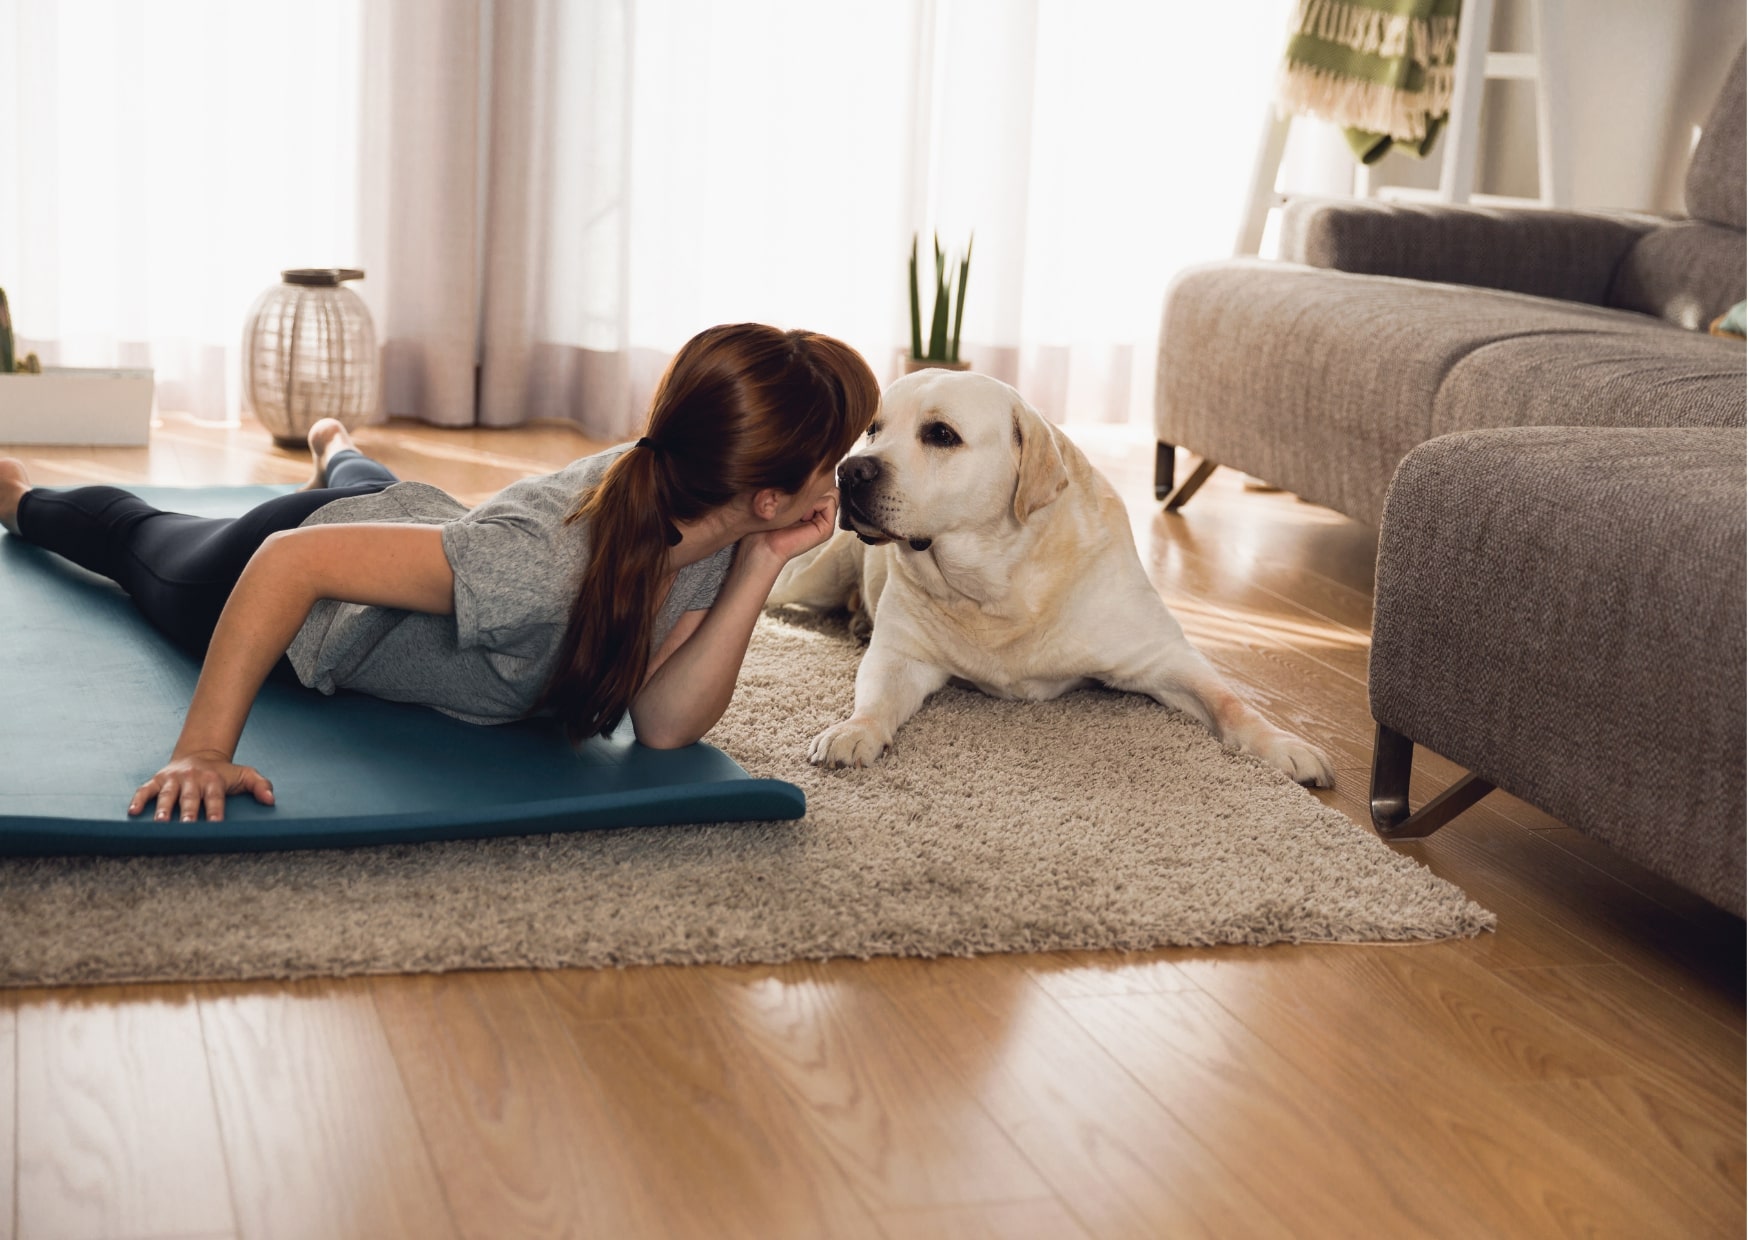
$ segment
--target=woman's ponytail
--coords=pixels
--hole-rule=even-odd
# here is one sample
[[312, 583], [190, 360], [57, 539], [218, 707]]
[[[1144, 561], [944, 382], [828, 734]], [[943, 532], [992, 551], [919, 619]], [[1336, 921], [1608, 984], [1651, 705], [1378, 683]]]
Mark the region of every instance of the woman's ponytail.
[[562, 721], [572, 744], [615, 728], [646, 675], [669, 546], [678, 541], [678, 531], [666, 516], [659, 474], [663, 466], [659, 453], [640, 444], [615, 460], [599, 483], [567, 518], [566, 524], [586, 521], [592, 551], [578, 594], [595, 602], [590, 608], [573, 607], [560, 650], [569, 654], [549, 683], [540, 705], [551, 708]]
[[573, 743], [612, 730], [628, 710], [648, 673], [657, 615], [670, 583], [668, 547], [681, 541], [677, 523], [693, 521], [741, 496], [770, 487], [794, 495], [818, 469], [841, 459], [873, 420], [879, 401], [878, 382], [859, 353], [831, 337], [753, 324], [713, 327], [690, 340], [674, 358], [656, 390], [644, 436], [621, 454], [566, 520], [587, 522], [590, 555], [553, 672], [535, 709], [552, 708]]

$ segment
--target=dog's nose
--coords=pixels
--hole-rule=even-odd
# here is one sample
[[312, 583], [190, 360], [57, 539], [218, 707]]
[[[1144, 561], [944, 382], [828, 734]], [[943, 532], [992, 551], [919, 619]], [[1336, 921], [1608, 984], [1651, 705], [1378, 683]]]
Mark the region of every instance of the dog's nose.
[[878, 479], [881, 469], [879, 461], [873, 456], [851, 456], [838, 465], [837, 475], [840, 488], [851, 489], [865, 487]]

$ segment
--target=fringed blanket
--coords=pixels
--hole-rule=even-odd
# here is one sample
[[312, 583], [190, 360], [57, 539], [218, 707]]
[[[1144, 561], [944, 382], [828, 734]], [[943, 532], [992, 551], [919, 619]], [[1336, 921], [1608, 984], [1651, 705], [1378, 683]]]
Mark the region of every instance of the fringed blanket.
[[1284, 63], [1277, 82], [1277, 104], [1284, 110], [1325, 119], [1344, 128], [1356, 156], [1369, 165], [1397, 142], [1417, 156], [1426, 156], [1449, 109], [1453, 87], [1459, 0], [1298, 0]]

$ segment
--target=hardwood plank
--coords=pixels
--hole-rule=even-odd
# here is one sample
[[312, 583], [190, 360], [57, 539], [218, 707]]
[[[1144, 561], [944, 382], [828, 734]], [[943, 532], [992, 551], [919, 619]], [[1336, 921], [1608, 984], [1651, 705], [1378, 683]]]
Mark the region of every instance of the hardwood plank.
[[704, 974], [722, 976], [724, 986], [732, 986], [735, 978], [750, 975], [751, 971], [727, 966], [652, 965], [552, 971], [564, 990], [564, 1015], [575, 1030], [584, 1022], [653, 1019], [668, 1017], [706, 1017], [720, 1013], [720, 993], [705, 983]]
[[[1180, 965], [1229, 1012], [1332, 1095], [1374, 1117], [1389, 1130], [1378, 1148], [1410, 1178], [1437, 1177], [1484, 1234], [1694, 1235], [1710, 1233], [1722, 1203], [1670, 1188], [1691, 1170], [1672, 1160], [1652, 1174], [1620, 1175], [1622, 1166], [1648, 1166], [1652, 1153], [1623, 1128], [1599, 1129], [1563, 1105], [1559, 1092], [1526, 1089], [1503, 1073], [1476, 1067], [1490, 1060], [1462, 1027], [1479, 1021], [1510, 1030], [1524, 1020], [1524, 1009], [1495, 999], [1465, 1004], [1439, 1023], [1420, 998], [1396, 988], [1381, 993], [1357, 975], [1330, 966], [1348, 953], [1337, 947], [1299, 954], [1300, 985], [1283, 987], [1279, 962], [1266, 970], [1213, 957]], [[1460, 957], [1432, 948], [1394, 953], [1434, 959], [1450, 965]], [[1587, 1043], [1580, 1031], [1572, 1030], [1573, 1046]], [[1574, 1073], [1554, 1080], [1599, 1080]]]
[[[1360, 952], [1341, 950], [1312, 953], [1326, 975], [1314, 984], [1338, 986], [1343, 993], [1368, 994], [1372, 1003], [1390, 1008], [1410, 1034], [1410, 1048], [1436, 1038], [1444, 1058], [1464, 1079], [1502, 1082], [1555, 1080], [1616, 1074], [1628, 1070], [1625, 1058], [1545, 1006], [1520, 1001], [1521, 992], [1462, 953], [1436, 943], [1423, 950]], [[1356, 1041], [1364, 1041], [1367, 1032], [1364, 1014], [1356, 1010], [1351, 1033]]]
[[[538, 983], [557, 1015], [556, 1030], [569, 1033], [575, 1058], [600, 1098], [600, 1125], [635, 1166], [638, 1187], [663, 1233], [690, 1236], [871, 1236], [879, 1233], [842, 1165], [841, 1149], [824, 1143], [841, 1132], [835, 1116], [822, 1118], [774, 1079], [759, 1045], [730, 1017], [675, 1017], [604, 1022], [571, 1013], [569, 990], [576, 971], [540, 974]], [[854, 1112], [858, 1100], [850, 1097], [842, 1105]], [[840, 1100], [821, 1100], [829, 1108]]]
[[733, 1021], [800, 1118], [812, 1140], [830, 1153], [874, 1213], [1045, 1197], [1051, 1188], [941, 1061], [920, 1047], [913, 1031], [880, 988], [867, 982], [868, 975], [915, 962], [847, 962], [828, 979], [814, 961], [748, 971], [731, 980], [721, 973], [699, 980], [716, 988], [724, 1015]]
[[876, 1219], [886, 1240], [1075, 1240], [1089, 1236], [1062, 1202], [1049, 1198], [1035, 1201], [987, 1204], [970, 1207], [937, 1207], [882, 1213]]
[[1145, 951], [1065, 951], [1019, 955], [1003, 958], [1025, 971], [1034, 983], [1054, 998], [1073, 998], [1078, 996], [1195, 989], [1194, 984], [1179, 970], [1171, 966], [1171, 960], [1193, 954], [1196, 949], [1166, 948]]
[[1525, 896], [1545, 917], [1598, 950], [1736, 1031], [1743, 1030], [1744, 943], [1740, 926], [1711, 936], [1698, 936], [1690, 922], [1547, 843], [1539, 834], [1468, 817], [1411, 848], [1438, 873], [1463, 872], [1464, 881], [1479, 899], [1489, 880], [1525, 888]]
[[[153, 471], [114, 465], [105, 461], [80, 459], [58, 456], [51, 457], [39, 455], [27, 447], [20, 455], [32, 484], [55, 487], [101, 484], [122, 486], [155, 482]], [[171, 467], [159, 466], [156, 472], [161, 476]], [[0, 448], [0, 455], [12, 455]]]
[[1212, 657], [1209, 645], [1217, 649], [1230, 647], [1260, 659], [1294, 655], [1349, 682], [1362, 698], [1368, 672], [1369, 646], [1365, 636], [1307, 615], [1294, 615], [1268, 598], [1257, 599], [1255, 591], [1230, 590], [1220, 593], [1196, 589], [1197, 574], [1186, 573], [1163, 585], [1159, 591], [1193, 643]]
[[18, 1087], [16, 1226], [21, 1236], [98, 1238], [234, 1232], [236, 1225], [196, 1003], [186, 986], [106, 986], [86, 990], [26, 991], [16, 995]]
[[1742, 1202], [1748, 1186], [1741, 1107], [1706, 1099], [1662, 1081], [1633, 1074], [1516, 1084], [1504, 1087], [1520, 1107], [1566, 1125], [1591, 1127], [1597, 1134], [1612, 1137], [1617, 1167], [1631, 1169], [1635, 1181], [1654, 1180], [1663, 1194], [1688, 1206], [1695, 1214], [1689, 1235], [1743, 1236], [1748, 1227]]
[[1163, 1107], [1189, 1128], [1224, 1169], [1226, 1179], [1239, 1185], [1300, 1234], [1472, 1236], [1478, 1224], [1449, 1195], [1445, 1178], [1406, 1175], [1400, 1158], [1381, 1159], [1378, 1152], [1392, 1147], [1373, 1109], [1343, 1095], [1316, 1071], [1307, 1074], [1204, 993], [1184, 991], [1081, 997], [1056, 1001]]
[[1728, 1100], [1740, 1117], [1745, 1087], [1744, 1034], [1704, 1017], [1698, 1010], [1624, 965], [1503, 970], [1497, 975], [1499, 982], [1612, 1049], [1641, 1073], [1656, 1072], [1692, 1088], [1703, 1097]]
[[1091, 1235], [1099, 1237], [1290, 1236], [1295, 1230], [1232, 1177], [1196, 1136], [1196, 1120], [1181, 1120], [1135, 1084], [1134, 1078], [1065, 1011], [1026, 966], [1031, 957], [997, 957], [986, 960], [876, 961], [865, 973], [904, 1018], [908, 1040], [955, 1075], [957, 1090], [974, 1095]]
[[457, 1234], [366, 982], [305, 981], [274, 984], [204, 984], [196, 990], [241, 1232], [247, 1237], [306, 1237], [315, 1240], [384, 1236], [446, 1237]]
[[593, 1082], [578, 1070], [570, 1042], [556, 1022], [532, 972], [513, 971], [372, 978], [372, 997], [459, 1233], [488, 1240], [508, 1235], [656, 1235], [656, 1218], [638, 1188], [643, 1169], [625, 1155]]

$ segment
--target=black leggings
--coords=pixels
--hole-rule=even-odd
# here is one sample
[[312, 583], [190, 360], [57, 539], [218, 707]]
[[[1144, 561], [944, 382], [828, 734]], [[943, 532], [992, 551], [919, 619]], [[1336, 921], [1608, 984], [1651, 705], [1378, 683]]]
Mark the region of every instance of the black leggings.
[[[153, 626], [193, 657], [202, 660], [227, 598], [252, 555], [272, 533], [296, 528], [313, 512], [336, 499], [376, 493], [399, 480], [385, 467], [348, 448], [331, 457], [324, 488], [274, 497], [236, 518], [206, 518], [159, 510], [127, 491], [109, 486], [28, 490], [20, 502], [16, 523], [22, 538], [118, 583]], [[269, 677], [277, 681], [298, 682], [288, 660], [282, 656]]]

